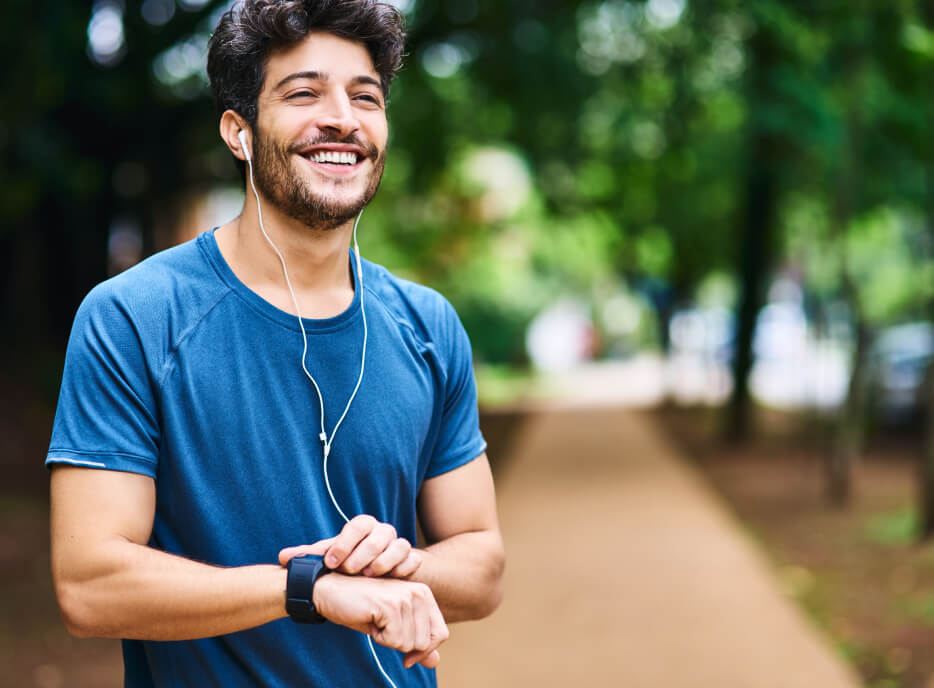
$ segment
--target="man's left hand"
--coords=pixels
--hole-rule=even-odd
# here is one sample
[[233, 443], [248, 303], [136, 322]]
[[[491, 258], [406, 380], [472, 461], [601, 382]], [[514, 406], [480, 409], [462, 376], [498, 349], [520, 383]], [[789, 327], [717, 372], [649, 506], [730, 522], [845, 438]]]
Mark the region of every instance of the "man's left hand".
[[336, 537], [324, 539], [312, 544], [286, 548], [279, 552], [279, 561], [284, 567], [291, 558], [309, 554], [322, 555], [327, 568], [351, 575], [360, 574], [371, 577], [388, 576], [396, 578], [407, 578], [414, 574], [422, 562], [421, 554], [413, 549], [406, 539], [398, 537], [395, 528], [390, 524], [380, 522], [371, 515], [359, 515], [350, 520]]

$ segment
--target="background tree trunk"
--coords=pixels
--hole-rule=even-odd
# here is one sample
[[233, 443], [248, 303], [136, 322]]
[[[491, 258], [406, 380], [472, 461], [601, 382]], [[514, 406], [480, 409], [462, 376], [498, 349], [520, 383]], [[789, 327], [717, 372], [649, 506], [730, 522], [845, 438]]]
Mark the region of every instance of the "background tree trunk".
[[[934, 534], [934, 359], [928, 366], [924, 380], [924, 437], [919, 459], [919, 537], [922, 541], [931, 539]], [[925, 149], [927, 153], [927, 188], [926, 219], [929, 235], [934, 242], [934, 153], [929, 128]], [[922, 13], [927, 30], [934, 31], [934, 4], [925, 2], [922, 6]], [[928, 122], [934, 115], [934, 99], [928, 89]], [[928, 305], [929, 318], [934, 322], [934, 299]], [[929, 81], [934, 88], [934, 78]]]
[[840, 289], [851, 313], [854, 337], [847, 394], [837, 413], [834, 441], [825, 456], [826, 492], [829, 501], [833, 506], [844, 507], [852, 501], [854, 469], [862, 453], [867, 419], [866, 403], [868, 355], [871, 344], [871, 331], [863, 306], [859, 290], [848, 253], [847, 235], [856, 200], [862, 192], [862, 128], [861, 95], [863, 90], [865, 50], [858, 39], [845, 54], [850, 65], [845, 77], [842, 100], [844, 126], [839, 168], [836, 172], [835, 196], [831, 204], [831, 242], [838, 247], [840, 263]]
[[[923, 417], [924, 425], [923, 443], [919, 459], [919, 537], [922, 541], [931, 539], [934, 534], [934, 359], [928, 365], [924, 380], [924, 393], [920, 396], [924, 401]], [[928, 168], [928, 209], [927, 224], [929, 233], [934, 242], [934, 161]], [[934, 321], [934, 300], [928, 306], [929, 317]], [[929, 26], [934, 25], [934, 8], [928, 14]]]
[[[865, 432], [866, 414], [866, 379], [868, 352], [871, 341], [870, 331], [858, 308], [854, 312], [854, 349], [851, 361], [851, 373], [846, 397], [838, 413], [833, 444], [825, 457], [826, 491], [830, 503], [835, 506], [846, 506], [851, 502], [853, 490], [853, 470], [862, 453]], [[849, 302], [854, 303], [855, 293]]]
[[[926, 371], [924, 386], [925, 390], [923, 397], [925, 403], [924, 412], [924, 426], [923, 445], [920, 453], [919, 470], [919, 537], [922, 541], [931, 539], [934, 534], [934, 360]], [[934, 318], [934, 302], [930, 311]]]
[[777, 164], [781, 148], [778, 134], [767, 126], [764, 114], [773, 98], [771, 79], [777, 56], [776, 39], [765, 26], [760, 26], [749, 40], [750, 78], [748, 99], [751, 124], [745, 207], [740, 230], [737, 272], [740, 278], [740, 295], [733, 365], [734, 386], [728, 408], [727, 433], [729, 439], [740, 442], [747, 437], [751, 429], [750, 401], [748, 379], [753, 363], [753, 339], [757, 315], [764, 304], [766, 287], [773, 258], [773, 241], [772, 236], [777, 204]]

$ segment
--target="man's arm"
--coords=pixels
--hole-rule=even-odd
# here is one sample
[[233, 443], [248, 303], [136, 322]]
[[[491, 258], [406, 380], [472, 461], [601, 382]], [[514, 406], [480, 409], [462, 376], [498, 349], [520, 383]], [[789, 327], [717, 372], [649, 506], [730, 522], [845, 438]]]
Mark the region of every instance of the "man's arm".
[[418, 501], [419, 519], [428, 545], [422, 552], [422, 563], [409, 579], [425, 583], [431, 588], [446, 620], [452, 622], [482, 618], [494, 612], [502, 600], [505, 553], [497, 516], [494, 485], [487, 455], [483, 454], [469, 463], [424, 482]]
[[284, 616], [285, 570], [275, 564], [226, 569], [202, 564], [147, 547], [155, 510], [155, 492], [153, 479], [132, 473], [62, 466], [53, 468], [51, 480], [51, 534], [53, 579], [65, 626], [74, 635], [161, 640], [177, 640], [211, 636], [256, 626]]
[[337, 536], [311, 544], [287, 548], [280, 552], [279, 559], [283, 565], [292, 557], [308, 553], [324, 555], [328, 567], [353, 575], [394, 577], [428, 584], [448, 623], [481, 618], [493, 612], [501, 601], [504, 564], [504, 549], [497, 518], [494, 486], [487, 456], [483, 454], [467, 464], [424, 482], [418, 500], [419, 519], [428, 545], [424, 550], [413, 550], [406, 540], [396, 537], [395, 528], [368, 515], [357, 516], [348, 523]]
[[[156, 640], [179, 640], [215, 636], [254, 627], [285, 616], [286, 569], [276, 565], [258, 565], [229, 568], [214, 567], [147, 547], [155, 511], [155, 489], [153, 479], [132, 473], [60, 466], [53, 469], [51, 484], [51, 525], [53, 581], [66, 628], [75, 635]], [[327, 619], [372, 635], [375, 641], [410, 654], [407, 658], [434, 667], [438, 660], [437, 647], [449, 634], [428, 587], [403, 580], [356, 578], [335, 573], [322, 578], [315, 588], [315, 603]]]

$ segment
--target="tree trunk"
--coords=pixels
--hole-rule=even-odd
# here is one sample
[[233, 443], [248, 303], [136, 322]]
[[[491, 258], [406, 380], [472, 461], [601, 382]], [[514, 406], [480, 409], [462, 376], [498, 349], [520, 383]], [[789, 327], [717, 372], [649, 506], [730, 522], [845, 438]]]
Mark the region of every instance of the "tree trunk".
[[[924, 410], [925, 430], [919, 465], [919, 537], [921, 541], [929, 540], [934, 534], [934, 361], [929, 365], [925, 378]], [[934, 309], [932, 312], [932, 319], [934, 319]]]
[[[848, 505], [851, 501], [853, 489], [853, 469], [862, 453], [864, 434], [866, 399], [866, 377], [870, 339], [870, 330], [857, 309], [855, 313], [855, 338], [850, 378], [846, 398], [842, 405], [837, 419], [835, 441], [825, 457], [826, 489], [828, 499], [832, 505], [840, 507]], [[855, 304], [855, 295], [849, 301]]]
[[[924, 426], [925, 430], [922, 448], [919, 459], [919, 537], [922, 541], [931, 539], [934, 534], [934, 359], [927, 368], [924, 380]], [[929, 233], [934, 237], [934, 161], [928, 166], [928, 201], [927, 224]], [[928, 306], [929, 319], [934, 322], [934, 299]]]
[[862, 179], [862, 117], [860, 97], [864, 80], [864, 55], [860, 46], [849, 57], [850, 66], [846, 78], [844, 146], [840, 156], [841, 166], [835, 173], [837, 181], [831, 216], [831, 240], [839, 249], [841, 292], [852, 314], [855, 337], [847, 395], [838, 412], [834, 442], [825, 455], [826, 493], [831, 506], [845, 507], [851, 502], [853, 490], [853, 470], [861, 455], [864, 441], [866, 414], [867, 361], [871, 335], [847, 252], [846, 236], [853, 212], [854, 200], [860, 192]]
[[[924, 401], [925, 434], [924, 443], [920, 456], [919, 477], [919, 536], [922, 541], [930, 539], [934, 533], [934, 360], [926, 370]], [[927, 176], [927, 225], [930, 235], [934, 238], [934, 158], [930, 136], [925, 147], [928, 153]], [[924, 3], [922, 12], [926, 27], [929, 31], [934, 30], [934, 4]], [[928, 98], [929, 119], [934, 113], [934, 99]], [[928, 306], [929, 319], [934, 320], [934, 299]]]
[[[734, 387], [730, 401], [728, 435], [731, 440], [742, 441], [747, 437], [751, 426], [748, 380], [753, 364], [753, 339], [757, 315], [764, 305], [766, 280], [771, 261], [771, 231], [775, 210], [775, 179], [763, 154], [754, 154], [752, 164], [754, 168], [747, 190], [747, 207], [743, 230], [742, 247], [739, 267], [741, 278], [741, 299], [738, 317], [735, 355], [733, 365]], [[760, 140], [753, 150], [764, 148]]]
[[735, 343], [733, 366], [734, 387], [728, 407], [727, 437], [735, 441], [743, 441], [751, 431], [750, 402], [748, 379], [753, 363], [753, 339], [757, 315], [764, 304], [765, 289], [772, 261], [772, 232], [775, 218], [777, 197], [777, 166], [782, 148], [778, 135], [768, 130], [760, 114], [776, 96], [772, 90], [771, 72], [778, 58], [776, 40], [765, 27], [760, 26], [749, 40], [750, 66], [749, 107], [752, 119], [744, 213], [740, 230], [737, 273], [740, 277], [741, 292]]

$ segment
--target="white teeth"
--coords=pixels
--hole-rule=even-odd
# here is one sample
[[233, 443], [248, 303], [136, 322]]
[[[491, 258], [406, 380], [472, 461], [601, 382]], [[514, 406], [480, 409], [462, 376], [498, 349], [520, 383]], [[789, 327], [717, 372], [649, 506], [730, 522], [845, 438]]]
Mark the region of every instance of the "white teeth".
[[357, 161], [357, 154], [352, 152], [318, 151], [309, 156], [313, 162], [321, 163], [344, 164], [354, 165]]

